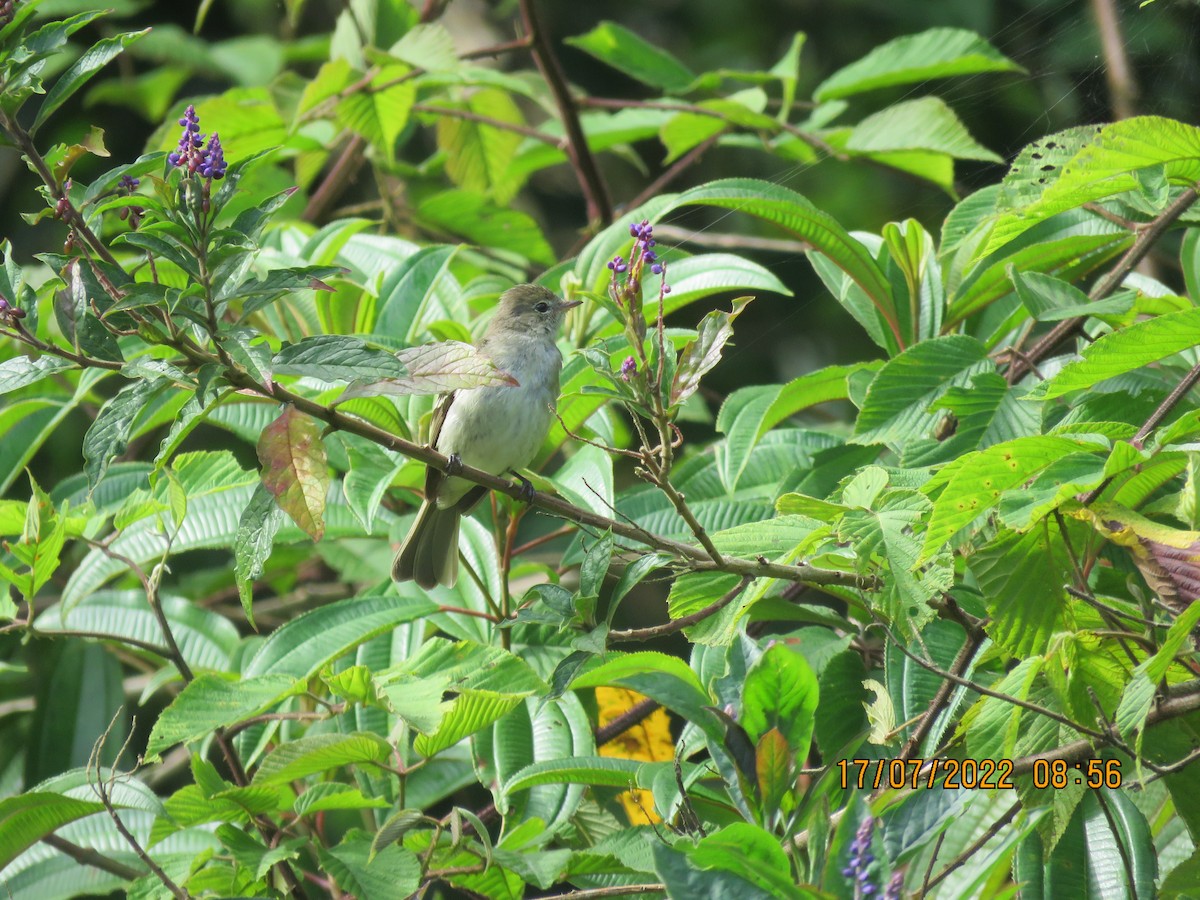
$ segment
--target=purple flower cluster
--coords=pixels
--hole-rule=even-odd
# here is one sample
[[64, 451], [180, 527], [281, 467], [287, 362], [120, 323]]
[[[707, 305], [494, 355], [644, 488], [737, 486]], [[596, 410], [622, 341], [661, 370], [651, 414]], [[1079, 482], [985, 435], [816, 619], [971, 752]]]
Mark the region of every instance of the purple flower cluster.
[[[875, 820], [868, 815], [861, 823], [850, 846], [848, 863], [842, 870], [842, 874], [853, 882], [855, 898], [869, 898], [876, 895], [879, 889], [872, 877], [870, 870], [876, 859], [871, 848]], [[896, 870], [890, 878], [881, 895], [881, 900], [902, 900], [903, 894], [904, 874], [902, 870]]]
[[636, 361], [633, 356], [628, 356], [623, 362], [620, 371], [620, 375], [623, 380], [628, 381], [637, 374], [637, 366]]
[[642, 264], [649, 264], [652, 272], [661, 275], [665, 270], [663, 264], [658, 261], [658, 255], [652, 248], [656, 245], [656, 241], [653, 237], [653, 227], [646, 219], [639, 223], [635, 223], [630, 226], [630, 235], [636, 239], [632, 258], [640, 257]]
[[118, 185], [118, 189], [127, 195], [131, 195], [136, 190], [140, 183], [139, 179], [133, 178], [127, 174], [123, 174], [120, 179]]
[[0, 25], [5, 25], [11, 22], [15, 16], [15, 0], [0, 0]]
[[[640, 291], [640, 284], [643, 271], [648, 267], [652, 273], [662, 277], [660, 295], [664, 295], [670, 292], [671, 288], [666, 282], [666, 265], [659, 257], [657, 251], [653, 250], [657, 243], [653, 234], [653, 226], [645, 219], [630, 225], [629, 231], [635, 242], [628, 262], [620, 255], [616, 255], [606, 266], [612, 273], [612, 289], [614, 297], [627, 293], [631, 294]], [[626, 276], [624, 280], [625, 291], [622, 291], [622, 283], [618, 276]]]
[[877, 888], [870, 877], [869, 869], [875, 859], [871, 849], [871, 843], [874, 821], [869, 815], [861, 823], [851, 844], [848, 865], [842, 869], [842, 874], [855, 882], [855, 896], [870, 897]]
[[214, 132], [205, 144], [205, 136], [200, 133], [199, 118], [193, 105], [189, 105], [186, 109], [183, 117], [178, 120], [183, 129], [176, 150], [168, 155], [168, 161], [171, 166], [185, 168], [188, 173], [200, 173], [204, 178], [219, 179], [226, 175], [227, 165], [218, 133]]

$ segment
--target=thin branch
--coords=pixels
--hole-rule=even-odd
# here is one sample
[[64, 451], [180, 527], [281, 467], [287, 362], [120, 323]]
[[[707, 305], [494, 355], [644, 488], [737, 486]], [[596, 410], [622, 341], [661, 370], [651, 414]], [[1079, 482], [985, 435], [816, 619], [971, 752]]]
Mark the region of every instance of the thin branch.
[[[1200, 197], [1199, 185], [1192, 185], [1185, 190], [1170, 206], [1145, 226], [1129, 249], [1109, 272], [1095, 284], [1089, 294], [1091, 301], [1100, 300], [1112, 294], [1148, 253], [1159, 239]], [[1008, 383], [1014, 384], [1027, 374], [1035, 364], [1046, 356], [1065, 339], [1078, 331], [1086, 320], [1086, 315], [1064, 320], [1053, 328], [1028, 351], [1026, 358], [1017, 360], [1011, 365], [1007, 375]]]
[[608, 192], [587, 142], [564, 72], [539, 22], [534, 0], [519, 0], [522, 21], [535, 63], [548, 86], [556, 104], [567, 140], [567, 152], [585, 198], [589, 225], [605, 226], [612, 222], [613, 214]]
[[943, 678], [983, 695], [997, 699], [1046, 717], [1076, 731], [1106, 743], [1110, 742], [1110, 736], [1104, 733], [1075, 722], [1068, 717], [1048, 708], [1014, 696], [990, 689], [964, 678], [923, 659], [909, 650], [906, 644], [887, 625], [882, 625], [889, 637], [899, 650], [921, 667]]
[[1101, 42], [1105, 65], [1105, 74], [1108, 84], [1113, 115], [1117, 120], [1129, 118], [1136, 114], [1135, 103], [1139, 91], [1135, 76], [1126, 51], [1126, 45], [1121, 29], [1119, 12], [1115, 0], [1090, 0]]
[[[704, 140], [670, 165], [653, 181], [634, 198], [618, 207], [620, 212], [637, 208], [664, 192], [669, 185], [685, 171], [700, 160], [703, 155], [718, 142], [719, 136], [715, 135]], [[661, 226], [654, 226], [662, 233]]]
[[80, 864], [101, 870], [127, 881], [133, 881], [146, 874], [141, 870], [131, 867], [93, 849], [80, 846], [66, 840], [54, 834], [50, 834], [40, 838], [42, 842], [73, 859]]
[[91, 786], [113, 822], [118, 833], [133, 850], [150, 871], [177, 900], [191, 900], [191, 894], [185, 889], [176, 884], [157, 863], [153, 860], [120, 818], [111, 799], [111, 789], [117, 778], [118, 773], [116, 767], [127, 749], [134, 732], [132, 727], [125, 742], [116, 755], [111, 773], [107, 781], [100, 774], [100, 760], [105, 745], [113, 728], [124, 711], [123, 705], [111, 719], [109, 725], [94, 744], [87, 766], [88, 773], [95, 772], [97, 781]]
[[419, 103], [414, 103], [411, 108], [415, 111], [476, 122], [500, 130], [512, 132], [554, 147], [562, 149], [564, 143], [563, 139], [531, 127], [474, 112], [470, 110]]
[[646, 698], [628, 709], [606, 724], [595, 731], [594, 740], [597, 747], [602, 746], [639, 724], [662, 707], [658, 702], [650, 698]]
[[[919, 752], [920, 746], [932, 729], [935, 720], [949, 701], [955, 687], [954, 683], [947, 679], [940, 682], [927, 711], [923, 714], [917, 726], [899, 754], [898, 758], [907, 761]], [[964, 644], [952, 662], [949, 671], [958, 676], [962, 676], [966, 672], [983, 642], [984, 636], [982, 632], [976, 634], [967, 634]]]
[[1021, 807], [1021, 801], [1018, 800], [1012, 804], [1008, 810], [988, 828], [983, 835], [969, 846], [927, 883], [927, 889], [934, 887], [967, 861], [1006, 826], [1012, 821]]
[[600, 900], [604, 898], [628, 896], [652, 893], [662, 893], [667, 890], [666, 885], [659, 883], [643, 884], [578, 890], [564, 894], [542, 895], [547, 898], [554, 897], [560, 900]]
[[713, 603], [696, 612], [660, 625], [651, 627], [610, 632], [608, 638], [610, 642], [623, 642], [646, 641], [676, 633], [715, 614], [735, 600], [753, 579], [745, 575], [735, 587]]
[[309, 222], [314, 222], [320, 219], [342, 193], [353, 179], [365, 160], [365, 141], [360, 135], [354, 134], [342, 150], [336, 162], [318, 188], [310, 197], [302, 214], [302, 219]]

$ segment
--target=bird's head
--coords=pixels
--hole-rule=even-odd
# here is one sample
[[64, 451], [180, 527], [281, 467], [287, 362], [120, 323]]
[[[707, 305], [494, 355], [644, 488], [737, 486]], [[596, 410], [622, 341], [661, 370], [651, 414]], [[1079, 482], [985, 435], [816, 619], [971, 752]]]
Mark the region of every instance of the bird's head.
[[501, 294], [499, 305], [488, 327], [488, 336], [492, 337], [499, 333], [513, 333], [528, 336], [554, 336], [567, 310], [581, 305], [581, 300], [565, 301], [544, 287], [532, 284], [519, 284]]

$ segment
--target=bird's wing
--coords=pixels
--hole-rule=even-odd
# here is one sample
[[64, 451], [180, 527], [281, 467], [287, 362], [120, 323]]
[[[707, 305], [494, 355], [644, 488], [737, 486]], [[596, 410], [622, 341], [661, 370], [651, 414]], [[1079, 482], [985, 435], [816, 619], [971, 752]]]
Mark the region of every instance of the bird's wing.
[[[450, 391], [440, 396], [434, 408], [430, 424], [429, 437], [429, 446], [436, 448], [440, 433], [449, 410], [457, 391]], [[437, 489], [444, 477], [444, 473], [432, 466], [427, 466], [426, 470], [425, 493], [426, 498], [431, 499], [435, 498]]]

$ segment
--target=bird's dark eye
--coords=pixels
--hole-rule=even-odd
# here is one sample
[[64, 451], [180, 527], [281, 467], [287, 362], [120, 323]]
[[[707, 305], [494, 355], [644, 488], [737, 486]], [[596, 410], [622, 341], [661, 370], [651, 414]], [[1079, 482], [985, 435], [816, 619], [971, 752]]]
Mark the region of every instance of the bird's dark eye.
[[546, 313], [550, 308], [549, 304], [545, 301], [540, 301], [534, 305], [535, 311], [539, 313]]

